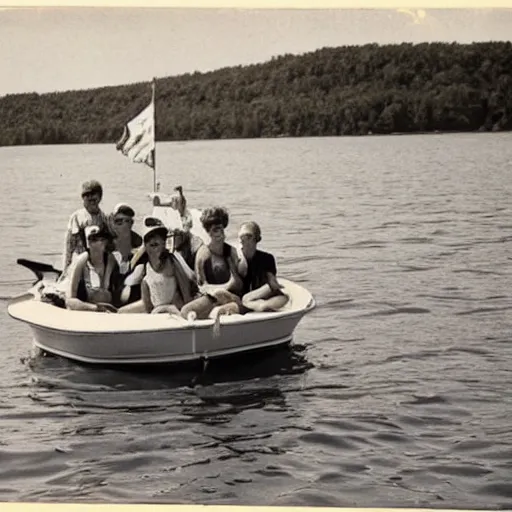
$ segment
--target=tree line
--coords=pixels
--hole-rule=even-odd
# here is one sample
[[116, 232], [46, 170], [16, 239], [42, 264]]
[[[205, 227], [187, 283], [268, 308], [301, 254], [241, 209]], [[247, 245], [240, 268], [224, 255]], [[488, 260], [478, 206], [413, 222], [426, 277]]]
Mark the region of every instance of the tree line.
[[[206, 73], [198, 72], [156, 79], [157, 141], [202, 139], [355, 135], [443, 131], [499, 131], [512, 129], [512, 45], [509, 41], [468, 44], [442, 43], [349, 46], [321, 49], [301, 55], [282, 55], [260, 64], [229, 67]], [[113, 143], [121, 137], [124, 125], [149, 103], [151, 91], [148, 82], [83, 90], [37, 94], [12, 94], [0, 97], [0, 145], [62, 144], [71, 143]]]

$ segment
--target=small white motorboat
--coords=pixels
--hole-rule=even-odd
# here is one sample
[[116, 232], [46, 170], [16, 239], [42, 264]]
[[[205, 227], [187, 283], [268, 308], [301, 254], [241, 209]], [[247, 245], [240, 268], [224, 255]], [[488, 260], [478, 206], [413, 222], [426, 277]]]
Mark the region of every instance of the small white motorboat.
[[27, 293], [11, 301], [8, 306], [8, 313], [11, 317], [30, 325], [35, 345], [44, 351], [83, 363], [110, 365], [123, 365], [189, 362], [206, 358], [216, 358], [291, 343], [295, 328], [303, 317], [316, 306], [314, 298], [304, 287], [280, 277], [279, 281], [290, 300], [286, 306], [277, 312], [251, 312], [220, 317], [220, 329], [216, 333], [213, 319], [187, 321], [174, 315], [158, 314], [115, 314], [68, 310], [40, 300], [37, 291], [40, 281]]
[[[303, 317], [316, 306], [313, 296], [303, 287], [287, 279], [279, 278], [279, 282], [290, 299], [284, 307], [276, 312], [249, 312], [244, 314], [221, 315], [216, 329], [214, 319], [188, 321], [176, 315], [139, 313], [119, 314], [69, 310], [41, 300], [41, 290], [61, 275], [60, 271], [47, 264], [21, 259], [17, 262], [30, 269], [38, 278], [29, 291], [8, 303], [8, 314], [13, 318], [29, 325], [33, 335], [34, 344], [43, 351], [84, 363], [107, 365], [138, 365], [189, 362], [232, 355], [291, 343], [295, 328]], [[176, 210], [165, 206], [154, 206], [152, 215], [161, 219], [167, 227], [173, 228], [181, 226], [181, 219]], [[193, 220], [192, 233], [207, 243], [208, 238], [200, 223], [201, 210], [189, 209]]]

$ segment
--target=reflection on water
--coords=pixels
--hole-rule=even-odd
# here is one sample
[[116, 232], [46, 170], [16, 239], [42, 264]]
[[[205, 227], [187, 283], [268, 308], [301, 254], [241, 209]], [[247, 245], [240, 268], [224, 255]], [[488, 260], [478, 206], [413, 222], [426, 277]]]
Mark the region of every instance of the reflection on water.
[[[371, 506], [511, 508], [512, 433], [511, 246], [512, 213], [510, 208], [512, 147], [509, 134], [467, 134], [463, 135], [220, 141], [160, 145], [159, 165], [164, 190], [181, 183], [191, 205], [226, 204], [232, 213], [227, 235], [233, 238], [240, 222], [254, 216], [263, 228], [262, 248], [275, 253], [280, 274], [302, 284], [314, 294], [319, 307], [301, 321], [291, 348], [193, 366], [138, 369], [98, 368], [31, 353], [29, 330], [6, 316], [6, 299], [24, 291], [33, 277], [13, 263], [18, 256], [58, 265], [63, 227], [76, 204], [81, 179], [102, 176], [106, 210], [121, 200], [131, 203], [141, 217], [150, 207], [142, 191], [150, 189], [152, 178], [107, 146], [0, 148], [1, 157], [14, 171], [6, 177], [5, 209], [21, 211], [14, 227], [10, 225], [0, 257], [0, 304], [5, 320], [1, 337], [0, 410], [0, 500], [220, 503], [256, 505]], [[205, 171], [218, 178], [205, 187]]]
[[228, 358], [203, 360], [185, 365], [170, 365], [124, 366], [107, 368], [73, 362], [44, 352], [36, 348], [30, 357], [22, 358], [22, 362], [29, 366], [32, 374], [32, 380], [49, 388], [54, 388], [88, 390], [89, 387], [106, 389], [141, 390], [173, 389], [184, 387], [209, 386], [221, 383], [258, 379], [268, 379], [274, 376], [300, 374], [312, 366], [305, 358], [306, 345], [294, 344], [293, 345], [257, 351]]

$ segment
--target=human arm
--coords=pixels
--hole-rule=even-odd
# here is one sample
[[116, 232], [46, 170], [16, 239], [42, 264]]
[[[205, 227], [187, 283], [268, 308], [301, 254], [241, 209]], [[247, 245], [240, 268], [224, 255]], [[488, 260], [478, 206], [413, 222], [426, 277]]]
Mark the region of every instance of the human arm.
[[267, 272], [267, 278], [269, 287], [274, 291], [280, 290], [284, 287], [283, 286], [278, 282], [276, 274], [271, 272]]
[[120, 306], [123, 304], [121, 296], [123, 291], [124, 285], [124, 276], [121, 274], [119, 265], [114, 255], [110, 253], [109, 256], [109, 262], [112, 267], [109, 283], [109, 290], [111, 294], [112, 300], [111, 299], [112, 304], [116, 306]]
[[236, 250], [236, 265], [238, 272], [238, 273], [243, 279], [247, 275], [248, 269], [248, 261], [240, 247], [239, 249]]
[[280, 290], [284, 287], [278, 283], [275, 274], [267, 271], [267, 278], [268, 282], [256, 289], [249, 292], [242, 297], [242, 305], [249, 310], [262, 312], [267, 311], [277, 311], [283, 307], [288, 301], [290, 297]]
[[68, 224], [65, 235], [62, 268], [64, 273], [71, 263], [73, 252], [75, 251], [77, 244], [77, 239], [78, 225], [76, 215], [74, 212], [69, 219]]
[[147, 283], [146, 279], [143, 279], [141, 285], [141, 295], [142, 301], [144, 305], [145, 310], [147, 313], [151, 313], [153, 309], [153, 305], [151, 301], [149, 287]]
[[79, 283], [82, 277], [84, 267], [87, 261], [88, 253], [82, 253], [76, 260], [75, 264], [72, 268], [71, 274], [69, 277], [68, 287], [66, 291], [66, 305], [67, 309], [89, 311], [98, 311], [97, 305], [83, 301], [77, 297]]
[[228, 259], [231, 273], [231, 277], [226, 286], [226, 290], [227, 290], [235, 294], [241, 293], [243, 289], [243, 282], [239, 272], [239, 257], [236, 248], [232, 246], [229, 261]]
[[206, 278], [204, 267], [206, 261], [209, 256], [209, 251], [206, 245], [201, 245], [197, 251], [195, 262], [195, 272], [197, 280], [197, 285], [202, 286], [208, 284]]
[[72, 237], [71, 233], [68, 229], [65, 234], [64, 241], [64, 245], [62, 265], [62, 269], [63, 273], [64, 273], [70, 264], [71, 260], [72, 248], [71, 241]]

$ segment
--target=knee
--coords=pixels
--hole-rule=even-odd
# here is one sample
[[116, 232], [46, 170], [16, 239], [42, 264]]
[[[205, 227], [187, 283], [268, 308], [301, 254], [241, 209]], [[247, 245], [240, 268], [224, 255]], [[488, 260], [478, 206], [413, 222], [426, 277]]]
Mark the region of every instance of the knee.
[[184, 319], [188, 319], [189, 315], [193, 313], [197, 315], [200, 304], [198, 300], [199, 299], [196, 299], [184, 305], [180, 310], [180, 314]]
[[191, 308], [190, 303], [188, 303], [181, 308], [180, 312], [181, 316], [185, 319], [187, 319], [189, 313], [193, 311], [192, 306]]

